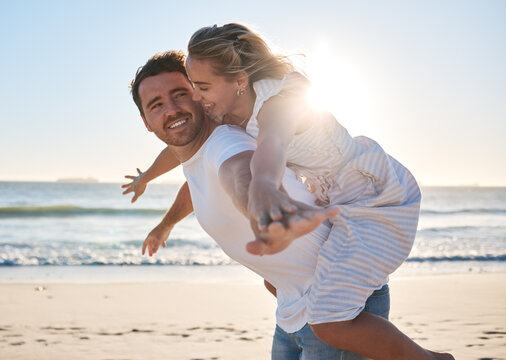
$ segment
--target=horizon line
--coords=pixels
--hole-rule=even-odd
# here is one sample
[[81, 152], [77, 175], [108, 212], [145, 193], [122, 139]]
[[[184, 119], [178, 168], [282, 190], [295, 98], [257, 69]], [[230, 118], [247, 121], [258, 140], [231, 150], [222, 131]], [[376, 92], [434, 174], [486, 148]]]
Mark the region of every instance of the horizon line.
[[[124, 182], [120, 181], [105, 179], [101, 179], [91, 178], [66, 178], [47, 180], [40, 179], [38, 180], [26, 180], [18, 179], [14, 180], [10, 179], [0, 179], [0, 183], [12, 182], [17, 183], [54, 183], [67, 184], [71, 183], [78, 184], [123, 184]], [[506, 187], [506, 184], [482, 184], [478, 183], [466, 184], [426, 184], [419, 182], [419, 187], [468, 187], [499, 188]], [[167, 185], [181, 185], [185, 182], [183, 178], [182, 181], [156, 181], [151, 182], [152, 184]]]

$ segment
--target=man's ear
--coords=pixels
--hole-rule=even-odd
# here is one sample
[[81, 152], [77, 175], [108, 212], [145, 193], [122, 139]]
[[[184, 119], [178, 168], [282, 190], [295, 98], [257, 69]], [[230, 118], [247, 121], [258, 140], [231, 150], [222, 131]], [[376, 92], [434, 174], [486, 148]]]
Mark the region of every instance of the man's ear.
[[149, 132], [153, 132], [153, 131], [147, 122], [144, 116], [142, 115], [141, 114], [142, 121], [143, 119], [144, 124]]

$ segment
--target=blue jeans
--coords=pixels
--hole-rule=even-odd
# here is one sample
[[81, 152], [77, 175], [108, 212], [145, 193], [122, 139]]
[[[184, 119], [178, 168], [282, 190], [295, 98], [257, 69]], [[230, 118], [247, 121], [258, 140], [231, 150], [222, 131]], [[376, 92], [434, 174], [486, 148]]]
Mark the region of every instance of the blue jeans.
[[[276, 326], [272, 348], [271, 360], [362, 360], [366, 358], [356, 354], [338, 349], [322, 341], [315, 336], [309, 324], [306, 324], [303, 328], [294, 333], [287, 333], [278, 326]], [[364, 310], [388, 319], [390, 304], [389, 290], [388, 285], [384, 285], [382, 288], [376, 291], [367, 299]]]

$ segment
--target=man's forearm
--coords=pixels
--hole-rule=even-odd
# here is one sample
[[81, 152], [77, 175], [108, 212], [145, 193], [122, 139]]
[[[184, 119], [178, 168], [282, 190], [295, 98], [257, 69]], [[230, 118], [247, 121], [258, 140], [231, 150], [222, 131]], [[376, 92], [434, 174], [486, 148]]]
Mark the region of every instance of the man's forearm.
[[193, 206], [191, 201], [191, 197], [187, 181], [185, 184], [180, 188], [176, 197], [172, 205], [166, 213], [161, 221], [160, 225], [171, 228], [180, 221], [193, 212]]
[[156, 178], [164, 174], [178, 166], [180, 163], [175, 157], [167, 146], [164, 150], [162, 150], [151, 166], [143, 173], [143, 182], [147, 183]]

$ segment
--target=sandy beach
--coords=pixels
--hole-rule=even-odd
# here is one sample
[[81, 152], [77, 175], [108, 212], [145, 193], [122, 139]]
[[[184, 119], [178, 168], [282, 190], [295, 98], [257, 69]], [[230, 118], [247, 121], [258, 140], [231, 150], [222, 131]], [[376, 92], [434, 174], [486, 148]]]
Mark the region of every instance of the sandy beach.
[[[0, 284], [0, 359], [211, 359], [269, 359], [271, 340], [275, 322], [275, 299], [259, 284], [219, 283], [162, 283], [138, 284]], [[390, 319], [400, 328], [425, 347], [435, 350], [452, 352], [457, 359], [506, 359], [506, 273], [494, 274], [445, 275], [429, 277], [396, 278], [390, 282], [392, 306]]]

